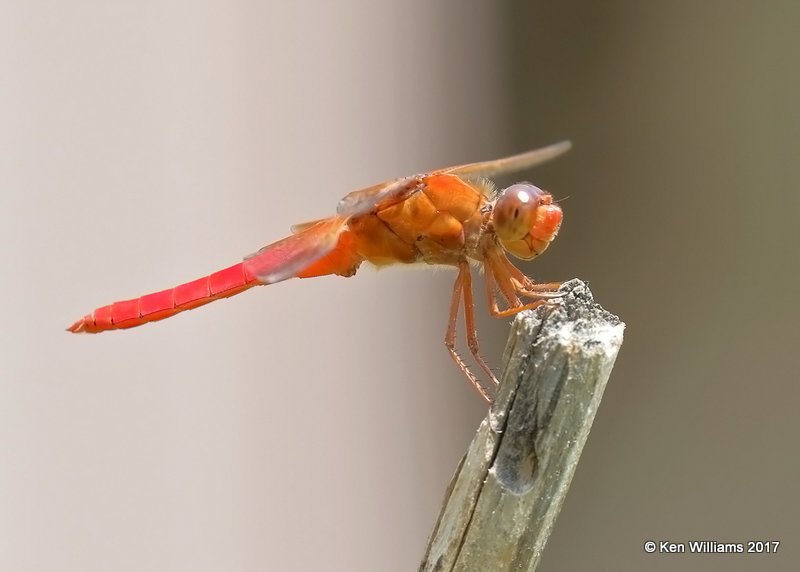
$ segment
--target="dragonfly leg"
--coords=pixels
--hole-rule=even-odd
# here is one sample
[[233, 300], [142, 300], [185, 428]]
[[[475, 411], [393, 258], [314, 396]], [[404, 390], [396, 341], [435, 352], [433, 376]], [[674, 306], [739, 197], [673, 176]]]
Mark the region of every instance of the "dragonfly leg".
[[507, 271], [516, 292], [526, 297], [535, 298], [557, 298], [563, 295], [557, 291], [562, 284], [561, 282], [541, 283], [536, 283], [522, 272], [510, 261], [504, 257], [499, 261]]
[[475, 360], [488, 376], [495, 386], [498, 382], [496, 377], [488, 365], [480, 354], [474, 312], [474, 303], [470, 269], [468, 263], [462, 261], [460, 271], [464, 274], [463, 285], [463, 297], [465, 317], [465, 328], [468, 347]]
[[[485, 371], [489, 374], [492, 381], [496, 383], [496, 379], [477, 352], [477, 336], [474, 330], [474, 315], [472, 303], [471, 276], [467, 262], [460, 262], [459, 267], [459, 273], [454, 284], [446, 333], [444, 342], [451, 356], [470, 382], [487, 402], [492, 403], [492, 400], [488, 393], [468, 367], [456, 350], [456, 331], [458, 312], [463, 297], [465, 308], [465, 320], [467, 324], [467, 334], [470, 351]], [[470, 334], [470, 324], [472, 328], [472, 334]]]
[[[509, 263], [507, 266], [492, 258], [488, 258], [484, 264], [485, 272], [487, 302], [490, 313], [493, 317], [502, 318], [512, 316], [524, 310], [532, 309], [548, 303], [547, 292], [537, 293], [530, 293], [519, 288], [517, 283], [517, 277], [510, 272], [508, 266], [512, 268], [521, 276], [530, 282], [518, 269]], [[503, 310], [499, 309], [495, 292], [495, 286], [506, 300], [508, 307]], [[528, 297], [538, 297], [538, 299], [523, 305], [516, 292]]]

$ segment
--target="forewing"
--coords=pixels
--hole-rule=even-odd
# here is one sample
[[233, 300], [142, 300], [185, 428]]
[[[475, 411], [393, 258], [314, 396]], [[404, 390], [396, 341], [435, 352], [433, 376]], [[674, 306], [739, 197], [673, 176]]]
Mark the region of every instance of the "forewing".
[[[528, 169], [553, 159], [571, 149], [571, 142], [564, 141], [546, 147], [506, 158], [445, 168], [434, 171], [430, 174], [453, 174], [459, 176], [482, 177], [490, 177], [495, 175]], [[401, 201], [420, 188], [424, 175], [417, 175], [383, 183], [352, 192], [343, 198], [337, 206], [337, 212], [340, 216], [351, 217], [373, 212], [376, 206], [382, 203], [391, 203]]]
[[295, 224], [290, 227], [293, 234], [298, 234], [308, 229], [321, 222], [326, 219], [317, 219], [313, 220]]
[[303, 270], [330, 252], [336, 245], [340, 236], [346, 225], [346, 217], [337, 216], [322, 220], [306, 228], [300, 232], [264, 247], [257, 252], [247, 257], [244, 263], [245, 270], [258, 278], [259, 282], [266, 284], [273, 284], [296, 276]]
[[336, 212], [341, 216], [350, 217], [371, 213], [378, 204], [388, 201], [399, 201], [406, 197], [417, 189], [421, 183], [421, 176], [414, 176], [383, 183], [352, 192], [339, 201]]
[[572, 144], [568, 141], [563, 141], [552, 145], [505, 158], [488, 161], [474, 163], [443, 169], [436, 172], [471, 177], [491, 177], [501, 174], [514, 172], [529, 169], [556, 158], [569, 150]]

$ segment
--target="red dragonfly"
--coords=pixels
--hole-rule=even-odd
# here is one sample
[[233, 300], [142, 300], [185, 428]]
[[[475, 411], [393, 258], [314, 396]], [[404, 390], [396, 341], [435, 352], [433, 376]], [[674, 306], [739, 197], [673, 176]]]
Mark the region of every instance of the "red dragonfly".
[[[490, 396], [456, 350], [456, 325], [459, 309], [463, 304], [467, 345], [476, 362], [495, 385], [498, 380], [480, 354], [474, 316], [471, 265], [484, 269], [486, 280], [486, 295], [491, 315], [504, 318], [542, 304], [558, 296], [559, 283], [536, 284], [511, 263], [505, 252], [526, 261], [540, 255], [555, 237], [562, 221], [562, 212], [549, 193], [529, 183], [517, 183], [498, 192], [487, 177], [527, 169], [557, 157], [571, 148], [568, 141], [543, 148], [501, 159], [446, 168], [382, 183], [348, 194], [339, 202], [335, 216], [294, 226], [290, 236], [264, 247], [238, 264], [177, 287], [100, 307], [69, 326], [68, 331], [92, 333], [128, 328], [163, 319], [222, 298], [230, 297], [254, 286], [272, 284], [295, 277], [306, 278], [327, 275], [353, 276], [364, 260], [376, 265], [422, 263], [457, 267], [458, 272], [453, 289], [445, 344], [452, 358], [484, 399], [491, 402]], [[495, 291], [502, 295], [507, 307], [499, 310]]]

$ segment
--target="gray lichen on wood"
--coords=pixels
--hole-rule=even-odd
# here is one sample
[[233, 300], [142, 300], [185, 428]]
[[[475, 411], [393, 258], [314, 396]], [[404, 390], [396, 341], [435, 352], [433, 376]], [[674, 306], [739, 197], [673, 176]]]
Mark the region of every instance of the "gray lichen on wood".
[[562, 284], [563, 296], [556, 305], [520, 314], [514, 322], [504, 356], [505, 366], [495, 403], [479, 428], [449, 487], [420, 568], [425, 571], [476, 571], [535, 570], [565, 497], [623, 338], [624, 323], [595, 303], [587, 285], [578, 279]]

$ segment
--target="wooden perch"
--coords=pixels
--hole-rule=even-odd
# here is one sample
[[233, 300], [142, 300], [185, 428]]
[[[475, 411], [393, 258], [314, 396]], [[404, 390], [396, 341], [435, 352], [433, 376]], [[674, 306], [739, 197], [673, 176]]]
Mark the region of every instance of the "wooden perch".
[[504, 355], [505, 366], [495, 403], [479, 428], [449, 487], [420, 568], [421, 571], [535, 571], [567, 492], [623, 338], [624, 323], [595, 304], [587, 285], [578, 279], [562, 285], [563, 297], [557, 306], [520, 314], [514, 322]]

